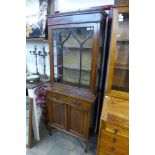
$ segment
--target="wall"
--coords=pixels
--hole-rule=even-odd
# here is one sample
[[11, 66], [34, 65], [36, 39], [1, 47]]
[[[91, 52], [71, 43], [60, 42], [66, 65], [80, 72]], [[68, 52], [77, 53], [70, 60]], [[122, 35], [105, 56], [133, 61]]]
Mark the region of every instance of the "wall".
[[98, 6], [108, 5], [112, 5], [114, 4], [114, 0], [55, 0], [54, 4], [55, 8], [55, 11], [61, 11], [59, 12], [63, 11], [61, 12], [72, 10], [77, 10], [85, 8], [93, 7]]
[[[76, 10], [84, 8], [99, 6], [106, 5], [110, 5], [114, 4], [114, 0], [77, 0], [79, 1], [75, 0], [55, 0], [50, 4], [53, 7], [50, 7], [54, 9], [50, 10], [51, 14], [52, 13], [55, 11], [53, 10], [62, 12], [70, 10]], [[46, 51], [48, 51], [49, 53], [48, 41], [44, 41], [38, 40], [34, 41], [30, 40], [27, 40], [26, 43], [26, 52], [27, 66], [26, 64], [27, 70], [28, 72], [32, 72], [34, 73], [36, 72], [35, 63], [35, 56], [30, 54], [29, 51], [35, 50], [34, 49], [34, 45], [37, 45], [37, 50], [41, 50], [43, 44], [45, 47]], [[39, 73], [43, 74], [43, 59], [42, 57], [38, 57], [38, 67]], [[47, 75], [50, 75], [49, 62], [49, 56], [47, 56], [46, 59], [46, 63], [47, 67], [46, 72]], [[54, 1], [54, 5], [53, 3]]]

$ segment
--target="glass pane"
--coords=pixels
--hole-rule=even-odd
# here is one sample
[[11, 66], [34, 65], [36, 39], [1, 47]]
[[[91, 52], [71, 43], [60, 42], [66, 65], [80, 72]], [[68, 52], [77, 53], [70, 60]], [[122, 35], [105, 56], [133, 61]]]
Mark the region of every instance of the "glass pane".
[[82, 28], [81, 31], [82, 35], [80, 36], [79, 37], [82, 44], [81, 59], [82, 59], [81, 62], [82, 62], [81, 67], [82, 67], [81, 72], [81, 86], [84, 87], [89, 87], [90, 83], [90, 75], [91, 71], [92, 55], [92, 45], [93, 37], [92, 39], [93, 35], [93, 27], [85, 27], [87, 28]]
[[127, 13], [121, 13], [119, 14], [118, 25], [118, 30], [117, 39], [116, 48], [115, 63], [114, 74], [113, 78], [112, 89], [129, 92], [129, 14]]
[[66, 39], [69, 34], [69, 31], [66, 29], [56, 29], [58, 30], [54, 30], [52, 34], [53, 34], [53, 45], [54, 61], [54, 78], [57, 82], [61, 82], [62, 80], [63, 71], [62, 69], [63, 61], [62, 52], [63, 54], [62, 44], [65, 39]]
[[90, 75], [91, 69], [92, 49], [92, 45], [93, 27], [78, 27], [78, 28], [58, 29], [53, 30], [53, 43], [54, 63], [54, 77], [57, 83], [58, 82], [63, 83], [67, 83], [72, 85], [76, 85], [79, 87], [85, 87], [90, 85]]
[[72, 85], [78, 85], [79, 83], [79, 70], [77, 70], [69, 68], [63, 68], [63, 82], [66, 83], [70, 84], [69, 83], [71, 84], [72, 82]]
[[63, 47], [63, 67], [69, 67], [67, 68], [71, 67], [73, 69], [78, 69], [79, 71], [80, 67], [80, 45], [71, 34], [69, 38], [64, 44]]
[[120, 13], [118, 19], [118, 29], [117, 40], [122, 41], [128, 41], [129, 39], [129, 13]]

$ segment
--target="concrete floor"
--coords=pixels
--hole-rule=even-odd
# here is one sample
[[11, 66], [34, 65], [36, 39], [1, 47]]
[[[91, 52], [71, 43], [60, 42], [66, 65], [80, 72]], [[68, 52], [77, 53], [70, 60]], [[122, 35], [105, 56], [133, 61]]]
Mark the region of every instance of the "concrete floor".
[[84, 152], [85, 143], [82, 141], [71, 136], [65, 134], [56, 130], [53, 130], [53, 132], [52, 136], [49, 135], [43, 124], [42, 124], [40, 129], [41, 133], [40, 134], [41, 140], [37, 142], [33, 142], [33, 145], [31, 149], [27, 149], [26, 151], [26, 155], [96, 155], [96, 151], [97, 135], [94, 135], [90, 137], [88, 154]]

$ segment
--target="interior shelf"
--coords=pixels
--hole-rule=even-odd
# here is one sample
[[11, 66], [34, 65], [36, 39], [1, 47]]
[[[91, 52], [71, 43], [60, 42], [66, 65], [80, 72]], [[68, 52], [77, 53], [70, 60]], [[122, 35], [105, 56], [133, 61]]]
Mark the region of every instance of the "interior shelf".
[[117, 66], [113, 67], [116, 69], [120, 69], [129, 70], [129, 67], [121, 66]]
[[[69, 47], [63, 46], [64, 51], [65, 50], [67, 49], [74, 50], [80, 50], [80, 47]], [[82, 50], [91, 50], [93, 48], [86, 47], [82, 47]], [[52, 46], [56, 48], [61, 48], [61, 46]]]
[[[66, 66], [63, 66], [64, 69], [72, 70], [79, 71], [80, 71], [80, 68], [74, 68]], [[90, 72], [92, 71], [89, 69], [83, 69], [82, 67], [81, 71]], [[62, 66], [63, 65], [57, 65], [59, 66], [55, 66], [53, 67], [61, 68]]]
[[127, 36], [122, 35], [119, 37], [117, 37], [117, 42], [129, 42], [129, 37]]
[[[61, 77], [68, 78], [75, 79], [79, 80], [80, 78], [77, 76], [69, 76], [63, 75], [63, 76], [59, 74], [53, 74], [57, 77]], [[85, 81], [89, 81], [90, 80], [84, 79], [81, 80]]]
[[[73, 68], [71, 67], [63, 66], [64, 69], [73, 70], [79, 71], [80, 69], [80, 68]], [[81, 68], [81, 69], [81, 71], [90, 72], [92, 71], [89, 69], [85, 69]]]
[[117, 42], [129, 42], [129, 39], [117, 39]]

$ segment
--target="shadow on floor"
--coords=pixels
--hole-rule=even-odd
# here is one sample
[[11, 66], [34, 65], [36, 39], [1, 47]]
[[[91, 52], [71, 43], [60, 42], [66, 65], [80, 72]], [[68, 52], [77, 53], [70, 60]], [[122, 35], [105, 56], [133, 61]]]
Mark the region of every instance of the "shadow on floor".
[[70, 136], [58, 131], [59, 130], [53, 130], [53, 133], [51, 137], [48, 133], [48, 132], [43, 123], [41, 123], [40, 128], [40, 138], [41, 140], [37, 142], [35, 141], [33, 141], [33, 145], [31, 149], [27, 149], [26, 151], [26, 155], [96, 155], [96, 149], [97, 139], [97, 135], [94, 135], [90, 136], [89, 144], [89, 148], [88, 153], [85, 153], [84, 151], [85, 143], [82, 141], [71, 136]]

